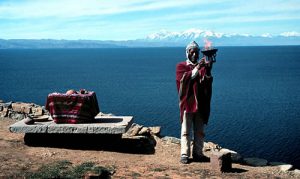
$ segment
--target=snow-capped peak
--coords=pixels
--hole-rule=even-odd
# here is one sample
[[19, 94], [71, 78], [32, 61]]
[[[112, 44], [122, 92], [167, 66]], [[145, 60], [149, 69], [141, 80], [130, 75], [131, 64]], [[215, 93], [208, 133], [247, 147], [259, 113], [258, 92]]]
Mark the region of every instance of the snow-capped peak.
[[176, 31], [178, 32], [172, 31], [162, 30], [156, 33], [151, 34], [147, 36], [144, 40], [148, 42], [160, 43], [166, 45], [174, 46], [178, 45], [184, 45], [194, 40], [198, 42], [203, 42], [207, 39], [213, 42], [216, 46], [225, 45], [260, 45], [265, 44], [269, 45], [276, 44], [294, 44], [298, 45], [300, 42], [300, 33], [295, 31], [284, 32], [280, 34], [275, 34], [265, 33], [258, 35], [242, 33], [222, 33], [216, 32], [209, 30], [204, 30], [192, 28], [184, 31]]
[[221, 33], [217, 33], [213, 31], [197, 29], [193, 28], [180, 32], [173, 32], [165, 30], [162, 30], [156, 33], [151, 34], [146, 37], [146, 39], [153, 40], [170, 40], [175, 38], [188, 39], [194, 39], [206, 37], [213, 37], [220, 38], [225, 34]]

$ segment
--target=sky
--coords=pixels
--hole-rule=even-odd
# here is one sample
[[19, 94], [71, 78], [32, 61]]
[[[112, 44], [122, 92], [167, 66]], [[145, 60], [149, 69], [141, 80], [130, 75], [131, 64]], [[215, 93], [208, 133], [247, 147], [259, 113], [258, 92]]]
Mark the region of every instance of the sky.
[[60, 39], [75, 40], [79, 39], [94, 40], [131, 40], [144, 38], [149, 35], [164, 30], [174, 32], [182, 32], [189, 29], [195, 29], [208, 30], [220, 33], [260, 35], [278, 35], [283, 33], [300, 35], [300, 0], [205, 0], [101, 0], [0, 0], [0, 39]]

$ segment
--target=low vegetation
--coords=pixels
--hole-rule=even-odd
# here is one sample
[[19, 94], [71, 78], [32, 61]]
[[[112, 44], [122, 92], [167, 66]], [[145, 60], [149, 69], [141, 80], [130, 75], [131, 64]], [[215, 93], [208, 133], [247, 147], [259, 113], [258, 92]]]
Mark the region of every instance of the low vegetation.
[[61, 160], [63, 161], [59, 161], [45, 165], [41, 166], [37, 171], [28, 173], [26, 174], [26, 178], [78, 178], [82, 178], [86, 175], [96, 176], [102, 178], [110, 178], [110, 177], [114, 172], [115, 171], [113, 167], [105, 167], [94, 165], [96, 164], [92, 162], [88, 162], [82, 163], [78, 165], [73, 165], [70, 161], [66, 160]]

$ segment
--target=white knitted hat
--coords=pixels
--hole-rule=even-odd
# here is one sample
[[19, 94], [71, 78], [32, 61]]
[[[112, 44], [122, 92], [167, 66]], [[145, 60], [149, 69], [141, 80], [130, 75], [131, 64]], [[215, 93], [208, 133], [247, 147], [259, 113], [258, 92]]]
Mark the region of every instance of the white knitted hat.
[[187, 45], [186, 50], [186, 58], [189, 59], [188, 56], [189, 51], [190, 49], [194, 49], [194, 48], [198, 50], [200, 50], [200, 48], [198, 44], [194, 41], [193, 41]]
[[195, 48], [199, 50], [200, 50], [200, 48], [198, 44], [194, 41], [193, 41], [187, 45], [186, 50], [187, 52], [191, 49]]

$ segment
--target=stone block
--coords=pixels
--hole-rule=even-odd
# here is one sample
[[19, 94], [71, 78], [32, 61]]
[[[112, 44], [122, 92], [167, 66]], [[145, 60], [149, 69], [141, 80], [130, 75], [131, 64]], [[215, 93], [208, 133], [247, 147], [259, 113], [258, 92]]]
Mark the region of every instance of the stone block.
[[210, 159], [210, 164], [212, 169], [218, 172], [229, 172], [232, 168], [231, 154], [230, 152], [226, 153], [222, 152], [212, 152]]
[[39, 116], [43, 115], [43, 111], [42, 107], [33, 107], [32, 110], [33, 115], [38, 116]]
[[24, 113], [28, 114], [31, 113], [31, 105], [26, 103], [22, 103], [16, 102], [18, 103], [12, 103], [12, 110], [16, 112]]

